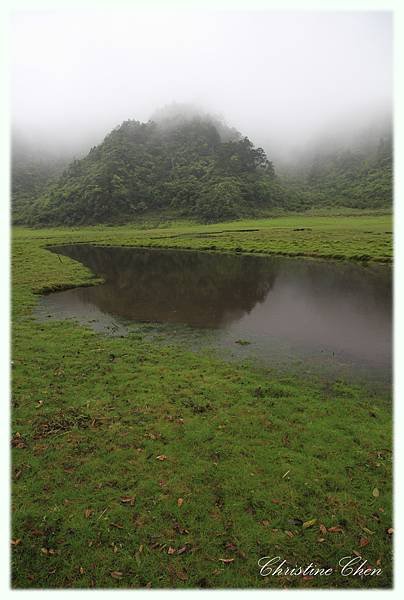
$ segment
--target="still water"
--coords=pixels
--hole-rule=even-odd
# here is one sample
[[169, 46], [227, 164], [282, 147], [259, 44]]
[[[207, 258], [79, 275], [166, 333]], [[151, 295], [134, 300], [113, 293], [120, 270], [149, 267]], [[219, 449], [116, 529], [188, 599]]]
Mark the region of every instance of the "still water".
[[54, 247], [52, 251], [79, 261], [105, 280], [104, 284], [54, 293], [41, 298], [37, 312], [40, 318], [73, 318], [90, 324], [97, 330], [124, 333], [130, 323], [164, 324], [175, 333], [186, 327], [188, 332], [208, 332], [213, 343], [231, 346], [247, 356], [256, 356], [269, 362], [280, 355], [314, 359], [323, 363], [333, 361], [369, 369], [390, 370], [392, 337], [391, 268], [380, 264], [367, 265], [343, 262], [169, 250], [104, 247], [79, 244]]

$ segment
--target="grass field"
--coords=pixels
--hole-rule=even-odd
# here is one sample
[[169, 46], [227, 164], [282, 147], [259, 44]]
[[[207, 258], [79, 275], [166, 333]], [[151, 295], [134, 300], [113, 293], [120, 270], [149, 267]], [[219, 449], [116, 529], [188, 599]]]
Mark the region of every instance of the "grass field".
[[[243, 587], [391, 587], [391, 393], [344, 381], [313, 380], [237, 363], [227, 363], [207, 353], [194, 353], [173, 345], [158, 345], [137, 334], [122, 338], [105, 337], [70, 322], [38, 323], [32, 316], [37, 292], [97, 282], [81, 264], [45, 251], [46, 244], [72, 242], [173, 247], [380, 260], [392, 260], [390, 217], [285, 217], [271, 220], [238, 222], [207, 226], [184, 223], [150, 229], [133, 226], [30, 230], [16, 227], [13, 242], [12, 471], [13, 493], [12, 526], [12, 584], [14, 588]], [[339, 558], [359, 555], [383, 572], [374, 578], [344, 577], [337, 571], [328, 577], [260, 576], [257, 561], [262, 556], [282, 556], [290, 566], [312, 564], [336, 568]]]

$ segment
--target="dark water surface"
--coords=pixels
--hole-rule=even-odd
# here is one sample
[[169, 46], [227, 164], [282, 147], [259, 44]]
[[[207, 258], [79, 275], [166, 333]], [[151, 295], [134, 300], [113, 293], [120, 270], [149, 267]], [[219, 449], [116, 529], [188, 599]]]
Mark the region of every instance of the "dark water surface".
[[51, 250], [79, 261], [105, 280], [104, 284], [54, 293], [41, 298], [37, 313], [42, 318], [74, 318], [92, 324], [96, 330], [125, 333], [130, 323], [164, 324], [171, 333], [183, 331], [203, 335], [214, 344], [231, 346], [233, 350], [247, 357], [257, 357], [268, 362], [281, 356], [325, 364], [332, 361], [362, 369], [390, 371], [392, 337], [391, 308], [391, 269], [386, 265], [242, 255], [216, 254], [203, 252], [107, 247], [79, 244], [56, 247]]

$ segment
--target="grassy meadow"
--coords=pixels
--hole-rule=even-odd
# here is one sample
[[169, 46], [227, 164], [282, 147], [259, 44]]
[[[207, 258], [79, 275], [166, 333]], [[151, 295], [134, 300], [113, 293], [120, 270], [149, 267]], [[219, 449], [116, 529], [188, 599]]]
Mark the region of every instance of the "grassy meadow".
[[[392, 581], [391, 393], [362, 384], [319, 377], [314, 379], [220, 359], [211, 353], [189, 351], [174, 344], [160, 345], [136, 333], [121, 338], [104, 336], [71, 321], [41, 323], [32, 316], [38, 293], [99, 282], [84, 266], [65, 257], [62, 262], [46, 249], [46, 245], [77, 242], [303, 256], [390, 262], [392, 258], [391, 215], [370, 216], [295, 216], [203, 226], [185, 221], [159, 225], [40, 229], [15, 228], [13, 232], [12, 265], [12, 536], [12, 587], [17, 588], [239, 588], [391, 587]], [[337, 570], [329, 577], [260, 576], [257, 562], [261, 556], [281, 556], [292, 566], [310, 564], [336, 568], [340, 557], [361, 556], [382, 572], [378, 577], [342, 577]]]

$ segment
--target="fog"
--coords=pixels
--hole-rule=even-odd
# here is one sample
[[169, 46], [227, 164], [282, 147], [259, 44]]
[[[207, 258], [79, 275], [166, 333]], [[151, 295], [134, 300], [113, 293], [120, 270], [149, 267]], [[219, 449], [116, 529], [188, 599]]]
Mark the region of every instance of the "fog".
[[29, 143], [59, 151], [82, 152], [101, 140], [115, 126], [129, 117], [146, 122], [156, 110], [173, 102], [188, 103], [219, 116], [279, 159], [287, 158], [318, 139], [351, 139], [355, 132], [378, 129], [388, 123], [392, 109], [392, 18], [389, 12], [318, 12], [230, 11], [222, 12], [186, 10], [124, 12], [119, 8], [109, 12], [19, 12], [13, 14], [11, 26], [12, 58], [12, 128]]

